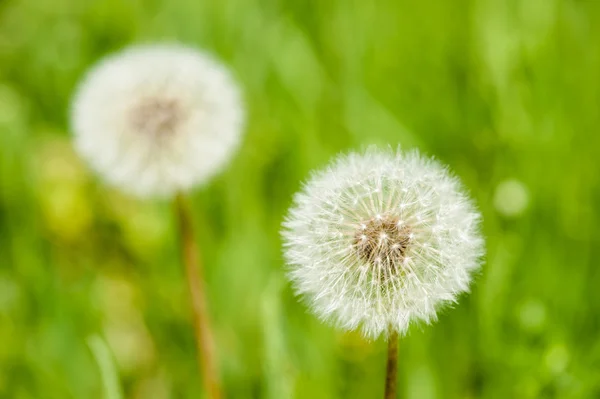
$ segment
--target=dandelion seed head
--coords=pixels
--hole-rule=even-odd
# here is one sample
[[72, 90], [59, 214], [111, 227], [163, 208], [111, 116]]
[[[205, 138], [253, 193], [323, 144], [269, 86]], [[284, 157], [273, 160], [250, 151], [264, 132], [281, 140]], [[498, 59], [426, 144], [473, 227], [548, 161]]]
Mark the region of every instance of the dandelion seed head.
[[313, 175], [297, 195], [284, 224], [283, 234], [288, 273], [298, 294], [306, 300], [319, 317], [347, 330], [360, 329], [366, 337], [375, 338], [388, 332], [390, 327], [404, 334], [412, 322], [434, 322], [438, 308], [455, 301], [459, 294], [468, 290], [473, 272], [479, 268], [484, 249], [479, 230], [480, 215], [458, 180], [442, 165], [415, 152], [405, 153], [388, 150], [382, 151], [373, 148], [363, 154], [353, 153], [339, 157], [329, 166]]
[[211, 56], [191, 48], [176, 44], [166, 45], [133, 46], [103, 59], [87, 73], [76, 91], [71, 107], [71, 123], [77, 150], [99, 174], [109, 182], [127, 192], [140, 196], [167, 196], [205, 182], [221, 170], [237, 148], [241, 138], [244, 116], [240, 92], [228, 70]]

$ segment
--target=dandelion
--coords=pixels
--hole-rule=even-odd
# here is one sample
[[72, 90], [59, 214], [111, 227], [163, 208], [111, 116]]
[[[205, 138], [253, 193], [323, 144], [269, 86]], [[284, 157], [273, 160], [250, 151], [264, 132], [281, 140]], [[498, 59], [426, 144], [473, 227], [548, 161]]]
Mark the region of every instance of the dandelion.
[[314, 174], [295, 197], [294, 203], [284, 224], [283, 237], [290, 278], [298, 294], [302, 296], [321, 319], [329, 321], [346, 330], [359, 329], [366, 337], [373, 338], [383, 335], [388, 338], [388, 381], [386, 385], [386, 397], [395, 397], [397, 337], [405, 333], [411, 324], [419, 321], [428, 323], [436, 319], [436, 313], [443, 305], [455, 302], [458, 295], [468, 290], [473, 272], [478, 269], [483, 251], [483, 241], [479, 233], [480, 215], [458, 181], [442, 165], [415, 152], [406, 153], [372, 149], [363, 154], [353, 153], [339, 157], [327, 168]]
[[239, 145], [244, 117], [239, 90], [227, 69], [209, 55], [181, 45], [142, 45], [128, 48], [101, 61], [86, 75], [76, 92], [72, 103], [71, 122], [75, 137], [76, 148], [95, 170], [109, 182], [127, 192], [140, 196], [168, 196], [205, 182], [222, 169]]
[[104, 59], [86, 75], [73, 98], [71, 118], [76, 148], [95, 170], [111, 184], [137, 196], [175, 196], [174, 206], [180, 231], [181, 253], [191, 298], [199, 363], [205, 387], [210, 398], [220, 398], [220, 391], [213, 342], [203, 284], [199, 250], [196, 244], [189, 208], [182, 193], [195, 185], [204, 183], [222, 169], [231, 158], [240, 141], [244, 116], [240, 93], [228, 70], [209, 55], [181, 45], [146, 45], [132, 47]]

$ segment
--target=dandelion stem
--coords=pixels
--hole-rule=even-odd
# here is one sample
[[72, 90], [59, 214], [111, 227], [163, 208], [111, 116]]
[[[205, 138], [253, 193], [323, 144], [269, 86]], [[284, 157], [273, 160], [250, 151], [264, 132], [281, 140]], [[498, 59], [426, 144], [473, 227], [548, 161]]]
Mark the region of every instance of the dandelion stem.
[[178, 194], [175, 199], [175, 210], [177, 215], [181, 246], [181, 254], [189, 290], [193, 314], [198, 363], [205, 390], [209, 399], [219, 399], [221, 395], [221, 389], [217, 369], [214, 339], [211, 329], [205, 292], [200, 252], [195, 240], [190, 210], [185, 198], [182, 194]]
[[385, 390], [384, 399], [397, 399], [397, 380], [398, 358], [398, 339], [399, 341], [398, 332], [391, 328], [388, 338], [387, 361], [386, 373]]

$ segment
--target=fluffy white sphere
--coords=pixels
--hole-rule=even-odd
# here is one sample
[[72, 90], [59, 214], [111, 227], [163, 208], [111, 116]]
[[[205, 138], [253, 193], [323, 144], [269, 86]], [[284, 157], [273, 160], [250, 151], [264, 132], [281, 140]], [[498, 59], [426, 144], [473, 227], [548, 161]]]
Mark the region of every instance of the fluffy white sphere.
[[109, 182], [128, 192], [141, 196], [166, 196], [204, 182], [218, 172], [226, 163], [239, 145], [244, 119], [241, 95], [235, 82], [226, 68], [210, 56], [182, 45], [145, 45], [128, 48], [101, 61], [89, 72], [80, 85], [73, 100], [71, 118], [77, 149], [93, 168]]
[[319, 317], [348, 330], [360, 329], [366, 337], [375, 338], [393, 329], [404, 334], [411, 323], [417, 321], [432, 322], [440, 306], [455, 301], [458, 294], [468, 290], [472, 272], [479, 267], [484, 250], [484, 243], [479, 231], [480, 216], [458, 180], [436, 161], [422, 157], [416, 152], [406, 153], [371, 149], [364, 154], [354, 153], [340, 157], [324, 170], [315, 173], [295, 197], [294, 203], [284, 224], [283, 234], [286, 259], [289, 265], [289, 275], [297, 292], [307, 300]]

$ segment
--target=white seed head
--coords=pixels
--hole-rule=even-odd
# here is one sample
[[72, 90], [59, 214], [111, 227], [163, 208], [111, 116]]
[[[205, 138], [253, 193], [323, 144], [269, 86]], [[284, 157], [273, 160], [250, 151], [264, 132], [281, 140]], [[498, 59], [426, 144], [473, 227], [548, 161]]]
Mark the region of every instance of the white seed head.
[[286, 260], [289, 265], [288, 274], [297, 292], [308, 302], [319, 317], [347, 330], [360, 329], [366, 337], [375, 338], [392, 328], [404, 334], [411, 323], [418, 321], [430, 322], [436, 319], [436, 312], [441, 306], [455, 301], [459, 294], [468, 290], [472, 272], [479, 268], [485, 246], [479, 232], [480, 216], [458, 180], [436, 161], [422, 157], [417, 152], [405, 153], [372, 149], [363, 154], [353, 153], [339, 157], [326, 169], [315, 173], [295, 197], [294, 203], [284, 224], [283, 234]]
[[96, 171], [112, 184], [128, 192], [141, 196], [166, 196], [204, 182], [222, 169], [239, 145], [244, 119], [241, 96], [237, 86], [227, 69], [209, 55], [181, 45], [144, 45], [131, 47], [104, 59], [89, 72], [80, 84], [72, 102], [71, 121], [77, 149]]

